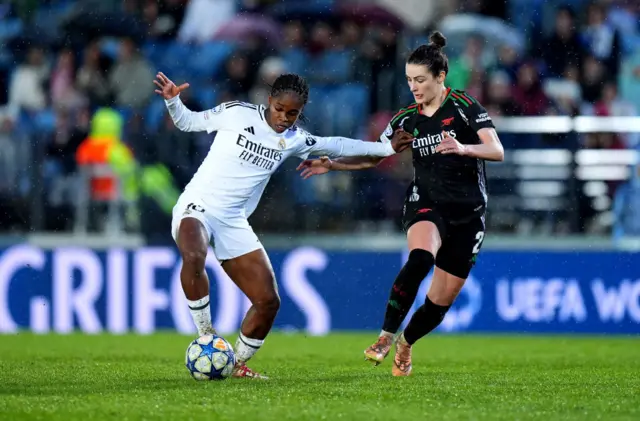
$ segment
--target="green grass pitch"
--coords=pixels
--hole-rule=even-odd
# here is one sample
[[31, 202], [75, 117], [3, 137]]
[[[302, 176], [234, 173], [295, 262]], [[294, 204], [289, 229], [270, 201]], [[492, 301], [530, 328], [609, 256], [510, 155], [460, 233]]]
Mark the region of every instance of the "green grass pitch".
[[241, 379], [202, 383], [192, 380], [183, 364], [185, 350], [192, 338], [168, 333], [146, 336], [73, 335], [65, 336], [20, 334], [0, 337], [0, 420], [216, 420], [564, 420], [640, 420], [640, 339], [603, 337], [429, 336], [414, 346], [414, 374], [408, 378], [392, 378], [390, 360], [376, 368], [363, 362], [362, 352], [375, 338], [375, 334], [348, 333], [317, 337], [300, 335], [272, 334], [250, 365], [272, 377], [269, 381]]

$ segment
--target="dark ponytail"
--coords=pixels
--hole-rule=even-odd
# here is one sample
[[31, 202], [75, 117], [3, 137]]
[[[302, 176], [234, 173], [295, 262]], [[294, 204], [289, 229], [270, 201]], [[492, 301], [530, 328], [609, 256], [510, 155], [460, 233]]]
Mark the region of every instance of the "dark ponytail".
[[430, 35], [430, 43], [427, 45], [422, 45], [412, 52], [407, 61], [408, 64], [425, 65], [434, 76], [438, 76], [442, 72], [448, 73], [448, 59], [442, 50], [446, 45], [446, 39], [442, 33], [437, 30]]

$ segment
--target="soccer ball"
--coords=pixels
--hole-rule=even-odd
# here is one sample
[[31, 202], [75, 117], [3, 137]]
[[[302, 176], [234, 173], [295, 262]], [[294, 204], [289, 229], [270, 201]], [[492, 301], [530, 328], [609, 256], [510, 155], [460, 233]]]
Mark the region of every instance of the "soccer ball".
[[194, 379], [199, 381], [210, 380], [221, 380], [225, 379], [231, 375], [236, 362], [235, 354], [231, 345], [224, 338], [214, 335], [204, 335], [192, 341], [186, 351], [185, 364], [191, 375]]

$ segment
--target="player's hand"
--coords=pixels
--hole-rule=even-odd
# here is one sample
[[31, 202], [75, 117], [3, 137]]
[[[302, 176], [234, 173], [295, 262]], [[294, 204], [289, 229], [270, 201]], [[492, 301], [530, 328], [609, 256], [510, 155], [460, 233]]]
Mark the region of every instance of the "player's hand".
[[409, 147], [412, 143], [414, 139], [414, 136], [407, 132], [399, 128], [393, 135], [391, 140], [391, 144], [394, 150], [398, 153], [403, 151]]
[[312, 176], [324, 174], [330, 171], [331, 169], [332, 162], [330, 158], [326, 156], [324, 156], [318, 159], [305, 160], [299, 164], [296, 170], [301, 171], [300, 175], [303, 179], [307, 179]]
[[179, 86], [177, 86], [168, 78], [162, 72], [158, 72], [156, 76], [156, 80], [152, 81], [160, 89], [156, 89], [155, 92], [160, 95], [166, 100], [168, 100], [178, 95], [190, 86], [187, 82]]
[[443, 139], [441, 143], [436, 148], [436, 152], [443, 154], [449, 154], [466, 155], [466, 149], [465, 145], [460, 144], [457, 140], [450, 136], [447, 132], [443, 131], [442, 133]]

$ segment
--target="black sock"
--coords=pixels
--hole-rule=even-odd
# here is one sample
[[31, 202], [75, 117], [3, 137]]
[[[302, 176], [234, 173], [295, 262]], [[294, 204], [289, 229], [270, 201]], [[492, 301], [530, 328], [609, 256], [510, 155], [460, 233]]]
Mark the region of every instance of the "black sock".
[[404, 339], [411, 345], [421, 338], [429, 333], [441, 323], [450, 307], [451, 306], [441, 306], [434, 304], [427, 296], [425, 302], [414, 314], [404, 331]]
[[382, 330], [388, 332], [396, 334], [414, 302], [421, 284], [424, 279], [434, 265], [435, 258], [429, 251], [422, 249], [414, 249], [410, 253], [407, 261], [397, 276], [391, 290], [387, 306]]

